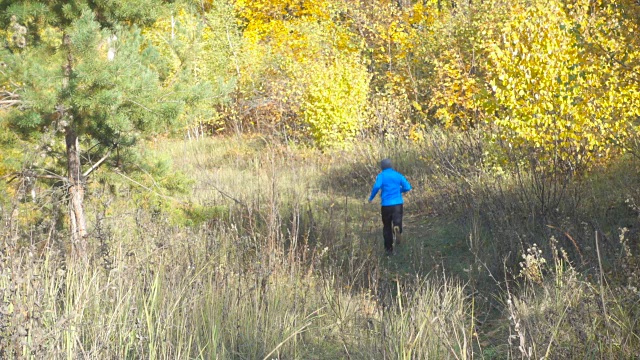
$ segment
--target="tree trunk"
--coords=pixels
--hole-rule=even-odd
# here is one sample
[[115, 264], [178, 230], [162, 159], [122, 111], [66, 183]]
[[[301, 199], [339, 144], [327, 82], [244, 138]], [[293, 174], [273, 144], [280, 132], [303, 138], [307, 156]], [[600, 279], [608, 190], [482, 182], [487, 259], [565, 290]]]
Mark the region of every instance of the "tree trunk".
[[[64, 127], [67, 156], [69, 186], [68, 191], [70, 198], [69, 210], [71, 229], [72, 250], [74, 254], [82, 258], [86, 258], [87, 252], [87, 243], [86, 238], [87, 234], [83, 203], [84, 197], [84, 178], [81, 171], [81, 166], [78, 137], [72, 118], [65, 108], [61, 105], [61, 116], [65, 117], [68, 122]], [[73, 56], [71, 50], [71, 37], [67, 34], [63, 34], [63, 43], [67, 48], [67, 63], [63, 66], [64, 76], [61, 83], [64, 89], [68, 88], [73, 66]]]
[[65, 137], [67, 154], [69, 187], [68, 191], [70, 198], [70, 212], [73, 252], [82, 257], [86, 257], [87, 245], [86, 238], [87, 234], [83, 203], [84, 197], [84, 180], [82, 175], [78, 144], [78, 137], [75, 131], [70, 127], [65, 128]]

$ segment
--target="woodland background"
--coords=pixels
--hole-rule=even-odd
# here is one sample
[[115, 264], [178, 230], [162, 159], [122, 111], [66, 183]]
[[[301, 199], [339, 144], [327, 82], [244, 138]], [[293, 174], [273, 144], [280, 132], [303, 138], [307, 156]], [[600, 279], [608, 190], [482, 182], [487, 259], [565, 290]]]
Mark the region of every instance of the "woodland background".
[[[640, 260], [640, 177], [640, 4], [637, 0], [519, 1], [348, 0], [0, 1], [0, 358], [407, 359], [636, 358], [640, 352]], [[381, 158], [390, 157], [415, 187], [407, 198], [405, 242], [388, 258], [383, 255], [378, 207], [364, 205]]]

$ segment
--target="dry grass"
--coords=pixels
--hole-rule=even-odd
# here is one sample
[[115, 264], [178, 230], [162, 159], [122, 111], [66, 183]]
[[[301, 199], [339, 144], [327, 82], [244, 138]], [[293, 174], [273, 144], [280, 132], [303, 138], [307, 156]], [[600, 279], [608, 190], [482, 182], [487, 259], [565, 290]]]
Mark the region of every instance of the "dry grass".
[[[1, 352], [4, 358], [162, 358], [242, 359], [271, 358], [367, 358], [390, 357], [416, 358], [412, 354], [448, 356], [470, 351], [470, 333], [471, 320], [462, 286], [449, 281], [428, 280], [420, 284], [407, 284], [398, 279], [392, 286], [411, 289], [410, 294], [399, 291], [381, 295], [362, 289], [357, 291], [329, 271], [314, 270], [312, 266], [327, 255], [320, 253], [306, 255], [317, 258], [308, 265], [281, 254], [272, 254], [260, 244], [260, 240], [243, 235], [236, 228], [221, 226], [196, 232], [163, 230], [155, 239], [163, 242], [141, 247], [134, 252], [114, 243], [109, 268], [58, 257], [51, 248], [41, 256], [25, 250], [20, 257], [2, 256], [0, 283], [3, 292]], [[467, 336], [469, 342], [455, 345], [449, 341], [462, 341]], [[149, 220], [154, 227], [163, 225]]]
[[[290, 145], [275, 144], [264, 138], [208, 139], [195, 142], [165, 142], [147, 145], [150, 156], [164, 155], [191, 181], [174, 186], [192, 186], [189, 194], [166, 193], [161, 185], [172, 179], [172, 171], [162, 179], [143, 172], [129, 179], [120, 178], [117, 188], [93, 182], [88, 210], [92, 220], [92, 255], [88, 263], [69, 257], [63, 217], [43, 217], [31, 226], [6, 226], [0, 230], [0, 358], [175, 359], [422, 359], [628, 357], [639, 351], [637, 296], [629, 286], [619, 292], [619, 284], [630, 284], [628, 279], [607, 283], [612, 274], [597, 268], [593, 280], [573, 267], [576, 262], [546, 241], [539, 259], [548, 258], [549, 265], [529, 261], [524, 270], [516, 264], [536, 235], [543, 243], [545, 234], [534, 235], [532, 221], [513, 221], [529, 211], [505, 205], [518, 191], [512, 179], [479, 170], [483, 151], [471, 139], [433, 132], [421, 146], [402, 141], [384, 145], [363, 142], [350, 151], [323, 153]], [[415, 228], [435, 216], [457, 220], [431, 222], [430, 233], [413, 232], [411, 245], [389, 260], [383, 255], [377, 206], [364, 206], [379, 157], [392, 157], [418, 190], [407, 199]], [[431, 264], [421, 245], [435, 241], [454, 245], [441, 256], [468, 262], [457, 266], [465, 271], [452, 273], [446, 262]], [[627, 233], [623, 263], [630, 269], [636, 265], [635, 248]], [[3, 211], [2, 224], [15, 224], [13, 211]], [[432, 227], [461, 227], [457, 232]], [[496, 274], [507, 263], [506, 276]], [[513, 258], [504, 260], [506, 253], [513, 252]]]

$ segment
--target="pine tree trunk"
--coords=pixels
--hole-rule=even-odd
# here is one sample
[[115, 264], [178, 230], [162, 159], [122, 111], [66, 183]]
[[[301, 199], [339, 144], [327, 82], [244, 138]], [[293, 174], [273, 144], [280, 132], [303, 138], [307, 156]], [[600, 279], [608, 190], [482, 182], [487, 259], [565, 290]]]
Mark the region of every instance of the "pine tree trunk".
[[87, 234], [83, 203], [84, 197], [84, 181], [81, 170], [78, 143], [78, 137], [75, 131], [68, 126], [65, 130], [65, 137], [67, 154], [69, 186], [68, 192], [70, 197], [70, 212], [72, 239], [74, 252], [81, 257], [86, 257], [87, 245], [86, 238]]
[[[62, 116], [67, 117], [68, 122], [65, 128], [65, 136], [69, 186], [68, 191], [70, 198], [69, 211], [71, 227], [71, 236], [73, 253], [82, 258], [86, 258], [87, 252], [87, 243], [86, 238], [87, 234], [83, 203], [84, 197], [84, 181], [81, 170], [78, 136], [73, 124], [73, 121], [65, 109]], [[71, 39], [68, 34], [63, 34], [63, 43], [68, 49], [66, 64], [63, 66], [64, 76], [62, 80], [62, 86], [64, 89], [68, 88], [73, 66], [73, 57], [70, 49]]]

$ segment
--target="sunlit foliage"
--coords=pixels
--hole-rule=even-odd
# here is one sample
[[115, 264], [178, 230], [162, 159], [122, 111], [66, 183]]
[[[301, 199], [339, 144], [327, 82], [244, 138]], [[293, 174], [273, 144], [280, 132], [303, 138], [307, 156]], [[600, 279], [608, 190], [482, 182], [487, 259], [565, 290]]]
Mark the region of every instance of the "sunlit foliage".
[[[604, 13], [593, 11], [588, 2], [579, 2], [565, 6], [560, 2], [544, 1], [528, 6], [513, 6], [511, 17], [495, 32], [487, 31], [485, 44], [489, 61], [487, 81], [489, 86], [487, 107], [489, 126], [496, 128], [497, 139], [507, 146], [531, 152], [540, 161], [559, 160], [572, 169], [581, 168], [606, 159], [619, 149], [614, 147], [614, 138], [622, 142], [631, 129], [631, 123], [639, 113], [637, 84], [629, 80], [629, 75], [615, 59], [614, 50], [599, 52], [593, 48], [619, 46], [620, 38], [603, 38], [601, 34], [615, 24], [605, 7]], [[626, 55], [636, 57], [633, 52]]]

